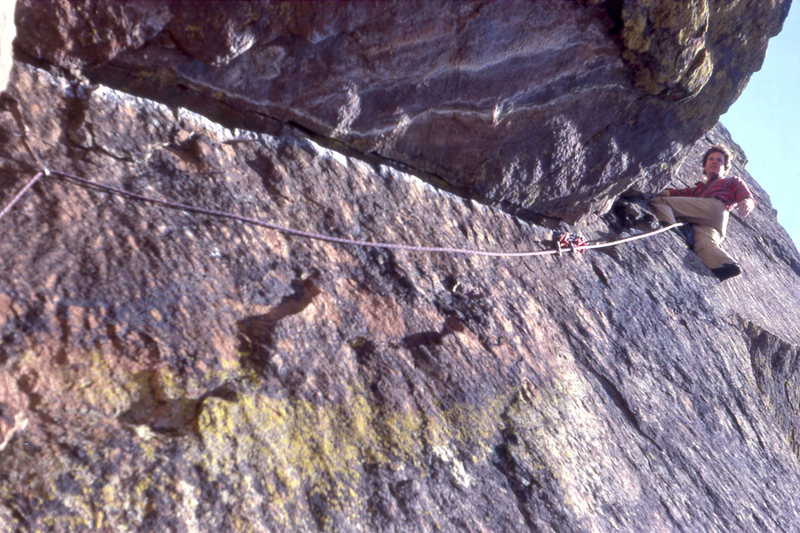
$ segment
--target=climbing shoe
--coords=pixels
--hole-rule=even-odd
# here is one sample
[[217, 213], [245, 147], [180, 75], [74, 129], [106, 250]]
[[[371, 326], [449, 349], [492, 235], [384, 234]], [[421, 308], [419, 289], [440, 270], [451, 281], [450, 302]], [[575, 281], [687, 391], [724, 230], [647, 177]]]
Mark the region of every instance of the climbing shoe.
[[712, 272], [719, 280], [721, 282], [741, 274], [742, 271], [739, 265], [735, 263], [728, 263], [718, 268], [711, 269]]

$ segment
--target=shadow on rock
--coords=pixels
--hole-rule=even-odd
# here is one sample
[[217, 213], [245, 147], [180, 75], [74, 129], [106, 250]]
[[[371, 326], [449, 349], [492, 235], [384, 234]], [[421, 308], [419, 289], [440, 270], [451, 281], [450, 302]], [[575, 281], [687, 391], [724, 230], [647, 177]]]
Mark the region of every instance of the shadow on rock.
[[321, 291], [311, 279], [304, 280], [295, 280], [290, 284], [295, 291], [281, 300], [281, 302], [264, 314], [247, 317], [237, 322], [237, 326], [239, 330], [239, 350], [243, 355], [244, 361], [260, 374], [264, 374], [270, 363], [273, 341], [274, 330], [280, 320], [287, 317], [301, 313]]

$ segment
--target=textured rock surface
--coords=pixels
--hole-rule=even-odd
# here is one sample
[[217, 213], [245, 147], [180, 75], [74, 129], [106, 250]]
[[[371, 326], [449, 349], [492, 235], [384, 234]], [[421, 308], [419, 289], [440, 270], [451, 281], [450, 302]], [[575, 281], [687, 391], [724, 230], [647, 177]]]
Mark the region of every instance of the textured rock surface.
[[710, 79], [713, 69], [713, 61], [706, 47], [710, 16], [708, 0], [692, 0], [688, 2], [664, 2], [653, 0], [623, 3], [622, 12], [623, 27], [621, 35], [625, 48], [623, 55], [635, 68], [637, 83], [653, 94], [664, 94], [676, 99], [689, 97], [700, 92]]
[[[654, 531], [780, 531], [800, 529], [798, 388], [800, 255], [777, 221], [768, 197], [743, 169], [744, 156], [721, 125], [689, 145], [740, 90], [786, 6], [764, 2], [687, 2], [691, 12], [661, 12], [653, 2], [611, 3], [463, 3], [446, 16], [430, 5], [383, 4], [380, 14], [360, 3], [339, 4], [341, 11], [315, 4], [236, 4], [227, 18], [215, 17], [216, 4], [203, 4], [190, 13], [173, 4], [28, 2], [17, 11], [19, 55], [50, 70], [16, 62], [0, 122], [0, 206], [34, 174], [11, 98], [27, 121], [31, 146], [50, 167], [148, 195], [254, 216], [282, 225], [359, 239], [468, 248], [527, 250], [548, 247], [552, 230], [443, 190], [388, 163], [393, 159], [429, 171], [428, 143], [442, 153], [440, 177], [457, 184], [460, 165], [483, 156], [509, 165], [541, 131], [519, 126], [535, 106], [551, 130], [552, 160], [586, 163], [542, 175], [536, 187], [514, 172], [493, 202], [584, 219], [574, 230], [600, 241], [653, 223], [623, 203], [602, 218], [589, 213], [634, 182], [637, 187], [696, 182], [700, 155], [711, 142], [728, 145], [740, 158], [732, 171], [748, 181], [758, 200], [757, 210], [747, 220], [732, 219], [727, 247], [740, 259], [746, 274], [721, 285], [674, 233], [584, 256], [510, 260], [370, 250], [289, 237], [271, 230], [162, 208], [79, 187], [58, 177], [44, 178], [0, 224], [0, 531]], [[309, 93], [280, 112], [205, 83], [251, 66], [258, 57], [265, 86], [244, 86], [256, 99]], [[232, 130], [184, 109], [125, 94], [97, 83], [100, 79], [206, 112], [220, 122], [252, 127]], [[409, 128], [376, 151], [374, 130], [394, 131], [391, 106], [402, 100]], [[348, 126], [347, 85], [323, 96], [327, 82], [361, 78], [358, 115]], [[514, 104], [497, 117], [520, 128], [504, 137], [480, 120], [502, 98]], [[442, 101], [406, 79], [413, 58], [422, 80], [440, 68]], [[345, 61], [356, 47], [375, 62], [354, 67]], [[596, 143], [607, 148], [607, 175], [594, 163]], [[683, 17], [688, 29], [674, 49], [667, 46]], [[448, 135], [422, 128], [435, 116]], [[530, 86], [516, 76], [539, 68]], [[384, 50], [369, 35], [385, 34]], [[671, 49], [674, 72], [663, 65]], [[728, 35], [723, 23], [743, 25]], [[478, 57], [480, 69], [463, 68]]]
[[[2, 446], [0, 461], [0, 524], [4, 530], [115, 531], [391, 530], [784, 530], [799, 525], [796, 390], [798, 254], [776, 222], [765, 193], [751, 181], [760, 205], [747, 225], [733, 220], [729, 247], [744, 263], [746, 275], [721, 286], [674, 234], [583, 257], [500, 260], [373, 251], [285, 237], [272, 231], [185, 214], [92, 192], [52, 177], [41, 184], [2, 223], [0, 290]], [[534, 249], [551, 237], [549, 231], [435, 189], [409, 175], [344, 156], [286, 132], [278, 137], [226, 130], [200, 117], [100, 87], [80, 89], [44, 72], [17, 64], [13, 90], [30, 122], [32, 143], [52, 167], [152, 195], [263, 217], [277, 223], [358, 238], [452, 246]], [[32, 174], [11, 113], [1, 113], [3, 202]], [[697, 168], [701, 142], [679, 171], [678, 181], [692, 182]], [[582, 229], [586, 237], [609, 237], [609, 223], [593, 217]], [[711, 139], [734, 145], [720, 128]]]
[[523, 216], [543, 215], [571, 221], [607, 209], [615, 196], [633, 184], [657, 186], [660, 163], [678, 164], [693, 141], [711, 126], [742, 90], [752, 71], [760, 68], [768, 37], [777, 34], [790, 2], [771, 0], [665, 2], [634, 0], [619, 2], [459, 2], [444, 11], [438, 2], [208, 3], [188, 11], [184, 4], [94, 3], [26, 1], [18, 8], [19, 48], [29, 55], [69, 68], [83, 67], [89, 79], [196, 110], [227, 124], [276, 134], [284, 123], [297, 124], [325, 144], [407, 167], [467, 197], [475, 196]]

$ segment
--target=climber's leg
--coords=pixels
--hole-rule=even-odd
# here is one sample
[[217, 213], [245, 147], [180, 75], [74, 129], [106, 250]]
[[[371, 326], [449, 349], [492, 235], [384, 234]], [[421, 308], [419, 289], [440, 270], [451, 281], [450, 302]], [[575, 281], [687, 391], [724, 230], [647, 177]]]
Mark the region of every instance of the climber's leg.
[[668, 224], [672, 224], [678, 221], [688, 222], [692, 224], [710, 226], [718, 231], [724, 239], [728, 218], [728, 212], [723, 203], [715, 198], [673, 197], [656, 197], [650, 202], [656, 216], [659, 220]]
[[712, 269], [719, 268], [726, 264], [733, 263], [737, 261], [727, 253], [721, 246], [724, 239], [723, 235], [713, 227], [702, 225], [694, 225], [694, 252], [698, 255], [705, 265]]

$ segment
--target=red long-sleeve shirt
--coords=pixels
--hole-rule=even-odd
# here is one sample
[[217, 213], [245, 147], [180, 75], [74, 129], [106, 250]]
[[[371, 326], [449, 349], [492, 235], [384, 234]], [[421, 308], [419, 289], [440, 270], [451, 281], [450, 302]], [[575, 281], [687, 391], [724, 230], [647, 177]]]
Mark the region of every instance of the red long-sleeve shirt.
[[723, 202], [729, 211], [738, 203], [748, 198], [753, 198], [752, 194], [744, 181], [737, 177], [733, 176], [724, 178], [716, 178], [706, 182], [699, 182], [693, 187], [678, 189], [671, 188], [667, 189], [670, 196], [679, 196], [706, 197], [715, 198]]

